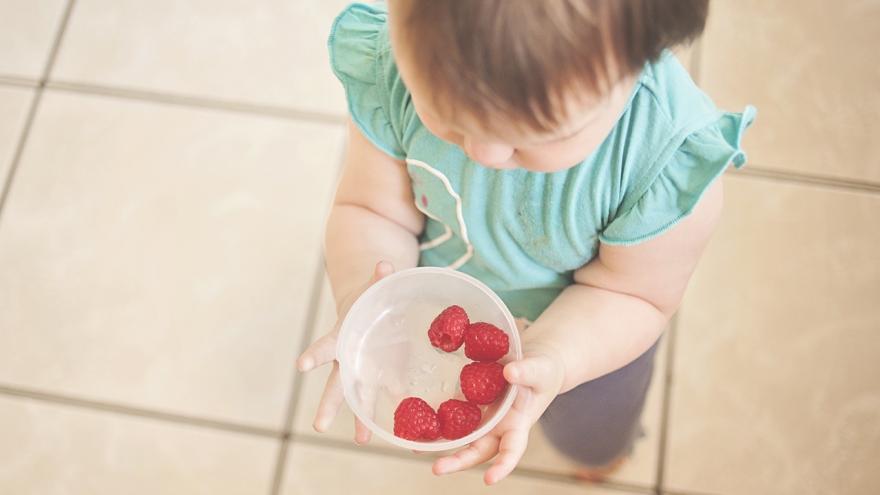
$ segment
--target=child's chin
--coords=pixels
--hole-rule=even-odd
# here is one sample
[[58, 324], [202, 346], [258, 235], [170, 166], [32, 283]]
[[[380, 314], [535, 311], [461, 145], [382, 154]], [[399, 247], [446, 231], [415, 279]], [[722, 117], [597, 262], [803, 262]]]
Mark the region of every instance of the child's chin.
[[550, 173], [562, 171], [572, 168], [582, 162], [578, 161], [570, 164], [557, 164], [549, 163], [531, 164], [527, 163], [517, 164], [516, 167], [525, 169], [532, 172], [546, 173]]

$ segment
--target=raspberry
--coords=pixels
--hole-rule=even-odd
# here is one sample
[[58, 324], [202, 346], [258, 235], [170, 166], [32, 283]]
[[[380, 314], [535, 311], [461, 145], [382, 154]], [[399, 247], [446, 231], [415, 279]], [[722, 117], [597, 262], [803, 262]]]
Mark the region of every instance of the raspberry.
[[457, 439], [465, 436], [474, 431], [480, 423], [481, 417], [481, 412], [479, 407], [471, 403], [454, 399], [450, 399], [441, 404], [438, 410], [438, 414], [441, 433], [444, 438], [451, 440]]
[[471, 324], [465, 332], [464, 337], [465, 354], [470, 360], [487, 362], [496, 361], [508, 353], [509, 345], [509, 337], [504, 331], [489, 323], [480, 322]]
[[440, 427], [438, 417], [433, 408], [420, 398], [414, 397], [408, 397], [401, 401], [394, 413], [394, 435], [402, 438], [417, 441], [422, 440], [426, 441], [435, 440], [440, 437]]
[[503, 393], [507, 386], [507, 382], [503, 375], [503, 366], [496, 362], [475, 362], [467, 365], [462, 368], [460, 376], [460, 387], [467, 400], [474, 403], [483, 405], [492, 403]]
[[469, 320], [466, 312], [459, 306], [453, 305], [445, 309], [433, 320], [428, 331], [429, 338], [432, 345], [447, 352], [452, 352], [456, 350], [461, 346], [464, 339], [464, 333], [469, 325]]

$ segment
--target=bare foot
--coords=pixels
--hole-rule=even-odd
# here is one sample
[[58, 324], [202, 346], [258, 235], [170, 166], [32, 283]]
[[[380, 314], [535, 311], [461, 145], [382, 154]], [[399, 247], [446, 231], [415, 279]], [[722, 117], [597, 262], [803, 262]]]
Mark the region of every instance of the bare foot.
[[575, 477], [580, 480], [594, 483], [604, 481], [617, 471], [624, 465], [628, 458], [625, 455], [613, 460], [604, 466], [583, 466], [576, 469], [574, 473]]

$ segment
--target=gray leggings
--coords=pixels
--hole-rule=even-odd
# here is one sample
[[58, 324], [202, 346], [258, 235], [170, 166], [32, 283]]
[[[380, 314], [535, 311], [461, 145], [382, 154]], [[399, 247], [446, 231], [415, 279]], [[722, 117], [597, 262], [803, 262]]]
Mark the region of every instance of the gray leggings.
[[596, 467], [605, 465], [619, 457], [630, 453], [635, 442], [642, 434], [640, 418], [653, 371], [654, 357], [659, 341], [642, 355], [620, 369], [580, 385], [556, 398], [539, 420], [546, 437], [562, 453], [583, 465]]

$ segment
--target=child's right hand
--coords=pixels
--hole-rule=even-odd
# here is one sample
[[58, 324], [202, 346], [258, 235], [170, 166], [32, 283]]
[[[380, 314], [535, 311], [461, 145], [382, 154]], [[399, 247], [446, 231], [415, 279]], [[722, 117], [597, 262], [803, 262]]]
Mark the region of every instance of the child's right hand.
[[[358, 289], [353, 291], [337, 306], [338, 318], [332, 330], [309, 346], [297, 359], [297, 369], [301, 372], [306, 372], [324, 364], [332, 362], [333, 368], [327, 380], [324, 391], [314, 418], [313, 427], [317, 432], [325, 432], [331, 424], [344, 400], [339, 374], [339, 366], [336, 360], [336, 349], [338, 333], [342, 322], [355, 300], [371, 285], [394, 272], [394, 268], [389, 262], [381, 261], [375, 266], [373, 275], [369, 281]], [[355, 417], [355, 442], [361, 444], [368, 442], [371, 436], [370, 430]]]

